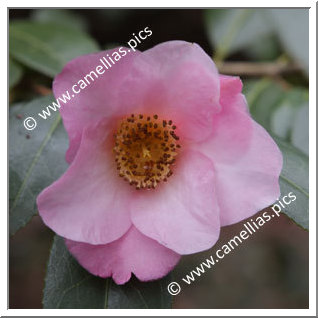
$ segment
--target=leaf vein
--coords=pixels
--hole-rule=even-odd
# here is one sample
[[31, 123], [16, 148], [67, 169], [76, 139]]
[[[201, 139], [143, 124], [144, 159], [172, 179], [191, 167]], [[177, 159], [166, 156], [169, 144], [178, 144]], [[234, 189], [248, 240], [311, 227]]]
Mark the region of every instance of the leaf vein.
[[33, 170], [41, 155], [43, 150], [48, 142], [51, 138], [54, 132], [59, 124], [61, 119], [60, 115], [58, 115], [58, 116], [53, 123], [47, 135], [40, 146], [33, 159], [28, 170], [27, 171], [24, 179], [18, 191], [11, 208], [9, 212], [13, 211], [17, 204], [20, 196], [21, 196], [22, 192], [26, 186], [28, 180]]

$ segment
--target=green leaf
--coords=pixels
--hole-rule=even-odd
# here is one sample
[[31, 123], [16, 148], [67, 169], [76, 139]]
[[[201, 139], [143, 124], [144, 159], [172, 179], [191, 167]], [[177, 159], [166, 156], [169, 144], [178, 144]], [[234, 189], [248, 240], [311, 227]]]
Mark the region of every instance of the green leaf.
[[72, 59], [78, 56], [98, 51], [98, 47], [94, 40], [84, 33], [62, 25], [51, 23], [46, 23], [21, 21], [10, 23], [9, 32], [9, 50], [11, 55], [19, 62], [35, 70], [48, 76], [53, 77], [60, 72], [65, 64]]
[[36, 202], [36, 198], [40, 191], [53, 182], [66, 170], [67, 166], [64, 158], [67, 147], [67, 136], [63, 127], [58, 113], [54, 114], [50, 120], [42, 120], [33, 131], [29, 131], [24, 128], [23, 123], [24, 118], [31, 116], [37, 118], [36, 115], [43, 107], [48, 105], [54, 100], [52, 95], [36, 99], [28, 103], [15, 105], [11, 106], [9, 112], [9, 214], [9, 222], [10, 234], [14, 234], [18, 229], [25, 225], [37, 211]]
[[296, 114], [293, 126], [291, 137], [292, 144], [302, 151], [306, 154], [309, 155], [309, 107], [308, 102], [306, 103], [301, 104]]
[[309, 153], [309, 107], [308, 102], [300, 102], [296, 105], [294, 105], [286, 99], [275, 111], [272, 115], [271, 122], [271, 131], [276, 135], [284, 140], [289, 142], [297, 148], [303, 152], [308, 155]]
[[44, 291], [43, 304], [45, 309], [52, 308], [68, 308], [79, 309], [85, 308], [96, 309], [98, 308], [103, 309], [107, 308], [111, 309], [146, 308], [150, 308], [155, 309], [160, 308], [170, 308], [172, 299], [166, 287], [172, 281], [169, 275], [162, 279], [151, 282], [140, 282], [134, 276], [129, 282], [124, 285], [117, 285], [110, 279], [104, 279], [91, 275], [83, 268], [78, 263], [70, 254], [65, 246], [63, 238], [55, 236], [48, 265]]
[[279, 42], [277, 38], [273, 32], [266, 34], [263, 35], [252, 43], [248, 44], [244, 49], [244, 53], [246, 54], [248, 58], [254, 61], [272, 61], [278, 59], [281, 55], [281, 47]]
[[244, 92], [248, 101], [252, 117], [264, 127], [275, 139], [283, 155], [283, 169], [280, 178], [281, 195], [286, 195], [292, 191], [298, 198], [283, 211], [298, 224], [304, 228], [308, 229], [308, 220], [309, 188], [308, 183], [309, 175], [308, 156], [292, 145], [292, 143], [302, 142], [304, 148], [308, 143], [308, 114], [303, 109], [305, 106], [308, 112], [308, 94], [307, 90], [297, 88], [286, 91], [274, 82], [267, 79], [263, 79], [258, 81], [250, 81], [244, 82]]
[[45, 22], [50, 22], [71, 28], [75, 30], [87, 31], [87, 24], [85, 20], [80, 15], [73, 12], [69, 10], [61, 9], [36, 9], [32, 10], [31, 17], [34, 21], [42, 22], [47, 23]]
[[270, 44], [270, 51], [276, 43], [273, 43], [269, 37], [273, 30], [272, 26], [266, 13], [268, 10], [264, 9], [260, 10], [254, 9], [215, 9], [213, 10], [206, 10], [205, 15], [205, 19], [208, 37], [215, 50], [214, 58], [217, 60], [223, 60], [230, 54], [248, 47], [254, 47], [260, 44], [263, 52], [269, 49], [265, 45]]
[[281, 104], [285, 98], [285, 94], [282, 88], [270, 80], [266, 78], [258, 81], [250, 81], [243, 91], [246, 95], [251, 114], [254, 119], [266, 129], [269, 130], [271, 129], [271, 119], [274, 112]]
[[308, 114], [308, 90], [301, 88], [294, 88], [287, 90], [282, 89], [278, 84], [268, 79], [245, 81], [243, 91], [246, 95], [252, 117], [274, 136], [277, 136], [295, 146], [306, 154], [308, 154], [309, 125]]
[[293, 192], [297, 198], [294, 202], [283, 209], [283, 212], [305, 229], [309, 229], [309, 186], [308, 182], [309, 178], [309, 161], [307, 156], [289, 144], [277, 138], [274, 138], [283, 154], [283, 169], [280, 178], [281, 195], [287, 195], [289, 192]]
[[9, 57], [9, 88], [11, 88], [17, 84], [20, 80], [22, 78], [22, 74], [23, 74], [21, 66], [14, 61]]
[[308, 66], [309, 68], [309, 9], [294, 9], [270, 9], [269, 11], [272, 17], [272, 24], [275, 29], [275, 31], [286, 50], [294, 59], [302, 65], [304, 70], [308, 73], [309, 71]]
[[[281, 93], [283, 97], [282, 101], [275, 110], [272, 115], [270, 127], [271, 131], [283, 139], [291, 142], [291, 137], [292, 131], [294, 128], [297, 114], [300, 108], [307, 105], [308, 108], [308, 91], [304, 89], [297, 88], [293, 88], [289, 90]], [[307, 117], [307, 121], [304, 122], [305, 126], [302, 128], [308, 127], [309, 121]]]
[[277, 108], [274, 111], [272, 115], [271, 120], [270, 126], [272, 131], [279, 137], [285, 140], [288, 139], [290, 132], [291, 128], [291, 124], [294, 120], [295, 113], [295, 109], [291, 106], [291, 104], [286, 101], [283, 101], [281, 105]]
[[247, 55], [258, 60], [268, 60], [273, 59], [279, 56], [281, 51], [279, 43], [281, 43], [290, 56], [302, 65], [308, 75], [309, 55], [309, 9], [215, 9], [213, 10], [206, 10], [205, 21], [209, 41], [215, 49], [214, 58], [218, 61], [222, 61], [231, 54], [244, 49]]

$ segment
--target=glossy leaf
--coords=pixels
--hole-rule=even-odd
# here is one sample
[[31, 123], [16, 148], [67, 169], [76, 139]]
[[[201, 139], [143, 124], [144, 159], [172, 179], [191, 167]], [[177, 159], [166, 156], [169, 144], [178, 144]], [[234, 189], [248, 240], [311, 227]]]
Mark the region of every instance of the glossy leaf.
[[258, 60], [266, 60], [277, 58], [282, 53], [279, 46], [283, 46], [286, 51], [295, 61], [300, 63], [308, 74], [309, 56], [309, 9], [292, 9], [215, 9], [206, 11], [205, 20], [209, 40], [215, 50], [213, 56], [218, 61], [223, 60], [233, 53], [242, 50], [249, 56]]
[[279, 137], [285, 140], [289, 138], [292, 123], [294, 120], [295, 114], [295, 110], [288, 101], [283, 101], [281, 105], [277, 108], [275, 110], [272, 115], [271, 120], [270, 126], [272, 131]]
[[87, 30], [87, 25], [86, 20], [81, 17], [80, 15], [73, 12], [69, 10], [61, 9], [36, 9], [31, 11], [31, 16], [34, 21], [42, 22], [47, 23], [45, 22], [50, 22], [68, 27], [76, 30], [80, 30], [84, 31]]
[[[247, 9], [216, 9], [212, 10], [207, 10], [205, 18], [208, 35], [209, 39], [215, 50], [213, 55], [216, 60], [223, 60], [230, 54], [242, 49], [249, 47], [253, 44], [253, 47], [257, 46], [259, 42], [263, 47], [263, 51], [265, 44], [269, 43], [268, 36], [273, 30], [272, 25], [268, 21], [267, 10]], [[264, 41], [264, 36], [268, 40]]]
[[294, 88], [286, 90], [282, 89], [278, 84], [268, 79], [244, 81], [244, 89], [250, 109], [251, 115], [258, 122], [271, 133], [290, 143], [308, 155], [308, 137], [309, 131], [308, 108], [308, 91], [303, 88]]
[[20, 80], [22, 76], [23, 72], [22, 71], [22, 67], [10, 58], [9, 59], [9, 88], [11, 88], [17, 84]]
[[46, 23], [19, 21], [10, 24], [9, 31], [9, 51], [12, 56], [21, 63], [35, 70], [48, 76], [52, 77], [59, 73], [67, 62], [78, 56], [98, 51], [98, 47], [94, 40], [84, 33], [80, 31], [55, 23]]
[[275, 111], [281, 104], [284, 100], [285, 97], [283, 89], [274, 82], [267, 79], [263, 79], [258, 81], [252, 81], [246, 86], [244, 82], [244, 92], [246, 96], [252, 117], [265, 128], [269, 131], [271, 128], [271, 121], [272, 115]]
[[283, 170], [280, 177], [281, 195], [286, 195], [291, 191], [297, 196], [297, 200], [285, 208], [284, 212], [298, 224], [304, 228], [308, 229], [308, 210], [309, 188], [308, 184], [309, 174], [308, 156], [293, 145], [293, 139], [298, 142], [302, 141], [305, 146], [308, 145], [308, 114], [304, 113], [298, 114], [301, 109], [306, 106], [306, 101], [308, 97], [307, 91], [303, 89], [294, 89], [286, 91], [274, 82], [267, 79], [263, 79], [258, 81], [251, 81], [244, 83], [244, 89], [249, 105], [252, 117], [264, 127], [275, 139], [283, 155]]
[[9, 126], [9, 199], [9, 222], [10, 234], [14, 234], [18, 229], [27, 224], [33, 215], [37, 213], [36, 198], [40, 191], [53, 182], [66, 170], [67, 166], [64, 158], [67, 147], [67, 136], [58, 113], [47, 120], [39, 119], [37, 127], [32, 131], [27, 131], [23, 125], [23, 121], [26, 117], [33, 116], [36, 118], [36, 114], [45, 106], [52, 102], [53, 96], [39, 98], [25, 104], [14, 105], [10, 107]]
[[294, 147], [278, 139], [275, 140], [283, 154], [284, 161], [283, 168], [280, 178], [281, 195], [286, 195], [290, 192], [293, 192], [297, 198], [294, 202], [283, 209], [283, 212], [287, 215], [303, 228], [308, 229], [309, 225], [309, 186], [308, 182], [309, 178], [309, 170], [308, 157]]
[[172, 299], [167, 290], [167, 285], [172, 281], [169, 275], [162, 279], [151, 282], [140, 282], [134, 277], [129, 282], [124, 285], [116, 285], [112, 279], [105, 279], [94, 276], [90, 274], [83, 268], [78, 263], [70, 254], [65, 246], [63, 238], [55, 236], [48, 264], [44, 293], [43, 304], [44, 308], [69, 308], [78, 309], [82, 308], [101, 309], [126, 309], [135, 308], [146, 309], [151, 308], [155, 309], [170, 308]]
[[293, 128], [291, 136], [291, 141], [293, 145], [308, 155], [309, 155], [309, 125], [308, 127], [309, 119], [309, 107], [308, 103], [301, 104], [296, 114], [295, 119], [293, 124]]
[[273, 9], [269, 9], [273, 20], [273, 24], [275, 31], [286, 50], [293, 58], [303, 66], [304, 70], [308, 73], [309, 61], [309, 9], [298, 9], [295, 8], [291, 9], [285, 9], [281, 10]]

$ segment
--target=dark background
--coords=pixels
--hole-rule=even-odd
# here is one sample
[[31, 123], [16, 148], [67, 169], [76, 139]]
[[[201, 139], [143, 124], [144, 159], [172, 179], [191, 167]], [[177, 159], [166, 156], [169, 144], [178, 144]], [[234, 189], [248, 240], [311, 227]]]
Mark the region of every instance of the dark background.
[[[146, 41], [142, 42], [138, 49], [143, 50], [150, 48], [161, 42], [177, 39], [200, 43], [201, 47], [208, 52], [211, 49], [206, 36], [203, 21], [203, 10], [183, 9], [178, 9], [174, 10], [168, 9], [112, 9], [102, 10], [78, 9], [72, 11], [77, 15], [83, 16], [88, 23], [90, 33], [94, 39], [98, 41], [101, 46], [105, 46], [106, 43], [125, 43], [131, 38], [132, 34], [149, 26], [155, 36], [148, 37]], [[33, 10], [9, 10], [9, 20], [29, 18]]]
[[[174, 298], [173, 308], [308, 308], [308, 233], [300, 228], [283, 214], [281, 217], [272, 220], [214, 267], [189, 286], [185, 286], [180, 294]], [[138, 49], [145, 50], [161, 42], [178, 39], [198, 43], [210, 56], [214, 49], [208, 39], [203, 17], [205, 10], [183, 9], [174, 10], [160, 9], [153, 10], [141, 9], [109, 10], [73, 10], [75, 15], [82, 16], [87, 22], [89, 34], [103, 47], [115, 44], [124, 44], [131, 38], [133, 33], [143, 29], [148, 25], [154, 34], [139, 45]], [[53, 234], [36, 215], [28, 225], [10, 239], [9, 308], [42, 308], [41, 299], [44, 285], [45, 269]], [[177, 282], [208, 257], [214, 254], [218, 247], [226, 242], [241, 230], [244, 221], [233, 226], [222, 228], [221, 236], [218, 244], [209, 251], [184, 257], [173, 272]], [[9, 10], [10, 21], [17, 19], [29, 19], [33, 10], [16, 10]], [[249, 60], [249, 56], [239, 52], [229, 56], [226, 60]], [[307, 88], [308, 82], [303, 74], [298, 74], [297, 78], [301, 78], [300, 85]], [[20, 85], [27, 85], [26, 80]]]

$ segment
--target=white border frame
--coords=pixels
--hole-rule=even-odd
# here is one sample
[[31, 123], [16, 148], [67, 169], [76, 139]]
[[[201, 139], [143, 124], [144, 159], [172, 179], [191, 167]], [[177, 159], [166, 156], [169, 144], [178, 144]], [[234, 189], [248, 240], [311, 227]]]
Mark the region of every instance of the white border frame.
[[[145, 1], [140, 0], [130, 1], [107, 1], [89, 0], [90, 6], [85, 6], [85, 8], [129, 7], [134, 8], [142, 7], [157, 8], [164, 7], [176, 8], [181, 7], [185, 8], [234, 7], [240, 8], [249, 7], [271, 7], [275, 8], [292, 7], [310, 8], [309, 13], [309, 54], [310, 58], [309, 77], [310, 106], [309, 127], [310, 136], [309, 141], [310, 148], [309, 157], [310, 174], [309, 179], [310, 198], [309, 203], [309, 215], [310, 219], [309, 230], [309, 309], [151, 309], [147, 310], [141, 309], [110, 309], [106, 310], [98, 309], [7, 309], [8, 293], [8, 285], [3, 283], [8, 281], [8, 264], [2, 257], [1, 269], [0, 312], [1, 316], [72, 316], [118, 316], [122, 315], [141, 316], [153, 315], [186, 316], [205, 316], [209, 315], [220, 316], [316, 316], [316, 1], [283, 1], [279, 0], [259, 1], [243, 0], [239, 2], [228, 0], [218, 1], [198, 0], [194, 2], [177, 0]], [[49, 5], [44, 5], [42, 0], [33, 0], [26, 2], [19, 0], [5, 1], [5, 6], [1, 6], [1, 37], [2, 43], [6, 43], [6, 49], [0, 50], [2, 68], [7, 76], [8, 28], [8, 8], [24, 8], [27, 3], [28, 7], [55, 7], [60, 8], [77, 7], [80, 2], [73, 0], [56, 0]], [[2, 255], [8, 255], [7, 215], [3, 212], [1, 216], [1, 249]], [[7, 126], [8, 110], [0, 106], [0, 111], [3, 119], [0, 128], [0, 136], [7, 136]], [[5, 202], [8, 210], [8, 189], [7, 180], [1, 177], [1, 202]], [[7, 86], [3, 81], [1, 87], [2, 96], [7, 96], [7, 105], [9, 104]], [[8, 163], [5, 157], [1, 156], [1, 167], [7, 167], [7, 179], [8, 177]], [[6, 141], [2, 137], [1, 142], [1, 149], [7, 149]]]

